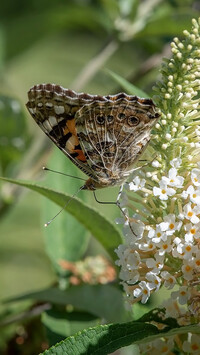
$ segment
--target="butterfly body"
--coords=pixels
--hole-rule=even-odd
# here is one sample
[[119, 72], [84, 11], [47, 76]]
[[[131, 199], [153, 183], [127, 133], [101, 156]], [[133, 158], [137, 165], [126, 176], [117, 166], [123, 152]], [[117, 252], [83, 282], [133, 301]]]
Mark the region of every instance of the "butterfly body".
[[150, 140], [150, 131], [160, 115], [151, 99], [142, 99], [135, 96], [131, 96], [121, 93], [114, 95], [103, 96], [84, 94], [85, 93], [78, 94], [71, 90], [65, 89], [58, 85], [50, 84], [40, 84], [31, 88], [28, 94], [29, 99], [27, 106], [30, 113], [36, 122], [47, 135], [70, 160], [89, 176], [83, 188], [90, 190], [121, 184], [133, 170], [133, 166], [141, 155]]

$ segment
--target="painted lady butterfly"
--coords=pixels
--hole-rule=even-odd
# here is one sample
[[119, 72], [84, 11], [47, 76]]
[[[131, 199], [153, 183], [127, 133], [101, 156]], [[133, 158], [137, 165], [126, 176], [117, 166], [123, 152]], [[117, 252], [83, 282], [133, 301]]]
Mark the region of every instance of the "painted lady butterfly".
[[136, 162], [146, 147], [150, 139], [150, 132], [152, 127], [158, 119], [160, 115], [151, 99], [138, 98], [137, 96], [130, 96], [123, 93], [105, 96], [93, 95], [82, 93], [78, 94], [73, 91], [54, 84], [43, 84], [32, 87], [28, 93], [29, 100], [27, 106], [30, 113], [36, 122], [47, 135], [68, 158], [84, 172], [90, 177], [82, 188], [90, 190], [121, 184], [129, 175], [134, 170], [133, 166]]

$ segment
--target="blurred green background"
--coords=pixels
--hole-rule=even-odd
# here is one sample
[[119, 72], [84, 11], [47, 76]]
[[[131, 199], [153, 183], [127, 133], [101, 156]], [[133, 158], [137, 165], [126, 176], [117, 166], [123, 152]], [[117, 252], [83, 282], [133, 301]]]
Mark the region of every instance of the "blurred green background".
[[[53, 169], [79, 176], [84, 176], [48, 139], [39, 129], [26, 110], [27, 92], [31, 86], [41, 83], [55, 83], [77, 91], [103, 95], [112, 94], [125, 90], [126, 85], [115, 80], [110, 71], [126, 79], [152, 97], [152, 87], [155, 81], [159, 79], [159, 68], [163, 56], [170, 56], [170, 42], [174, 36], [182, 37], [182, 30], [191, 28], [191, 19], [200, 15], [200, 1], [184, 0], [72, 0], [29, 0], [3, 1], [1, 2], [0, 21], [0, 175], [17, 179], [31, 180], [68, 194], [73, 194], [81, 184], [77, 180], [41, 171], [42, 166], [46, 165]], [[108, 257], [105, 251], [94, 239], [90, 239], [90, 233], [71, 216], [64, 212], [45, 231], [43, 225], [59, 211], [59, 207], [36, 193], [6, 182], [0, 182], [0, 300], [4, 301], [9, 298], [49, 287], [54, 284], [66, 285], [66, 274], [59, 265], [59, 260], [76, 261], [88, 255], [102, 254]], [[54, 341], [48, 339], [39, 317], [23, 317], [22, 313], [30, 309], [30, 301], [20, 303], [2, 304], [0, 308], [0, 354], [36, 354]], [[97, 205], [89, 191], [80, 192], [79, 197], [104, 215], [112, 222], [120, 214], [115, 206]], [[118, 188], [98, 192], [98, 198], [104, 201], [116, 201]], [[133, 348], [122, 349], [120, 354], [133, 354]], [[21, 319], [14, 319], [18, 313], [22, 315]]]

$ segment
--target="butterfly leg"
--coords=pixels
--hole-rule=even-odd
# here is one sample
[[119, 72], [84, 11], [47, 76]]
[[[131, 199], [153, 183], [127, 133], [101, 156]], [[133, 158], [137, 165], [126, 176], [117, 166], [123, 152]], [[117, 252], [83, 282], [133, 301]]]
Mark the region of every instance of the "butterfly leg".
[[93, 191], [93, 194], [96, 202], [100, 204], [112, 204], [116, 205], [117, 203], [116, 202], [112, 202], [108, 201], [109, 202], [105, 201], [100, 201], [97, 199], [95, 191]]
[[119, 201], [120, 198], [123, 190], [123, 183], [120, 187], [120, 189], [118, 194], [117, 201], [115, 202], [108, 202], [100, 201], [97, 199], [95, 191], [93, 191], [94, 197], [96, 202], [102, 204], [112, 204], [117, 206], [120, 210], [124, 217], [127, 222], [128, 220], [129, 227], [131, 231], [135, 236], [136, 234], [134, 232], [129, 220], [129, 218], [126, 214], [124, 210], [122, 208]]

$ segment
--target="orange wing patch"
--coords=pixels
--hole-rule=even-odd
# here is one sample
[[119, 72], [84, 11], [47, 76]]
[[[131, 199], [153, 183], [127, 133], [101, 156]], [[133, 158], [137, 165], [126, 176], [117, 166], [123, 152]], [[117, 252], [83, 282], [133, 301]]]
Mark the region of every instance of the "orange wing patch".
[[71, 155], [80, 161], [84, 163], [87, 163], [86, 158], [80, 146], [79, 140], [78, 138], [76, 129], [75, 124], [75, 119], [71, 119], [66, 121], [66, 125], [63, 129], [63, 132], [64, 136], [67, 136], [66, 146], [65, 144], [66, 149], [69, 153]]

